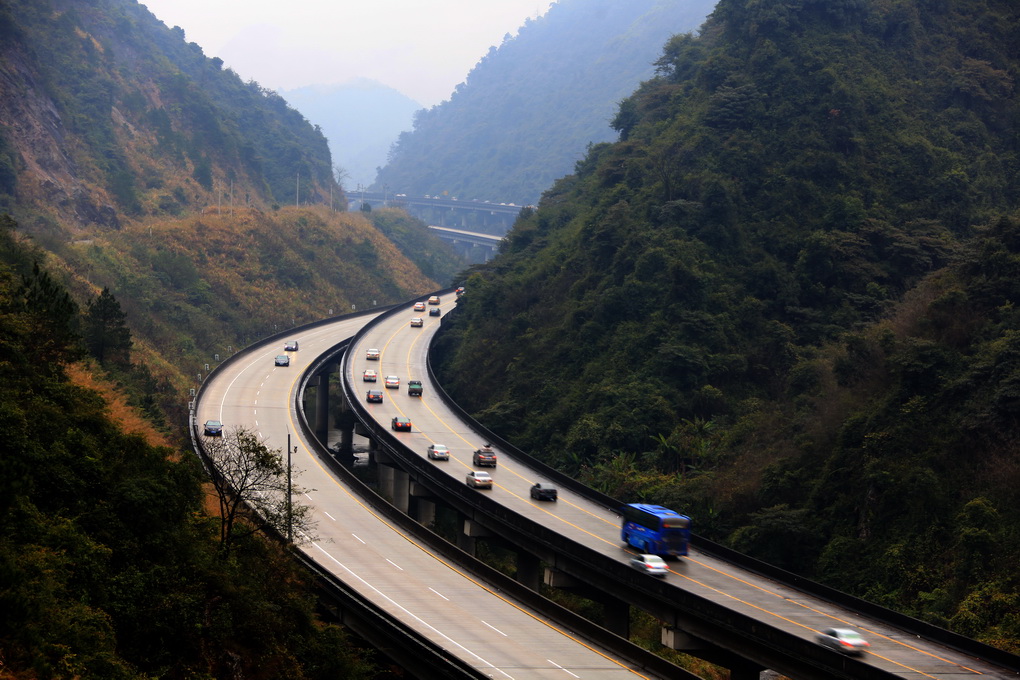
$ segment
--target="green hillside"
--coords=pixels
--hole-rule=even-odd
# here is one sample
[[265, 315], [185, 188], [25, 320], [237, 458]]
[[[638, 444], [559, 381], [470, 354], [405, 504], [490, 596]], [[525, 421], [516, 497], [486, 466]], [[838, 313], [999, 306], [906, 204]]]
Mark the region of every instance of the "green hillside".
[[657, 63], [658, 75], [621, 104], [614, 122], [622, 141], [594, 146], [572, 174], [547, 191], [537, 211], [517, 223], [498, 259], [472, 270], [456, 319], [442, 339], [443, 376], [457, 398], [498, 432], [580, 479], [624, 500], [650, 499], [690, 512], [702, 534], [857, 594], [1015, 651], [1020, 643], [1019, 523], [1015, 515], [1020, 366], [1015, 362], [1020, 179], [1016, 85], [1020, 64], [1020, 7], [1009, 1], [722, 0], [700, 34], [671, 38]]
[[675, 33], [696, 29], [714, 5], [714, 0], [628, 0], [558, 0], [540, 19], [527, 21], [515, 37], [508, 36], [500, 46], [491, 48], [447, 101], [416, 114], [413, 131], [402, 133], [392, 148], [388, 163], [379, 171], [375, 186], [417, 195], [446, 193], [459, 198], [533, 204], [554, 181], [570, 172], [589, 144], [617, 138], [609, 125], [618, 102], [630, 94], [641, 81], [654, 75], [652, 65], [664, 41]]
[[96, 226], [115, 229], [126, 220], [181, 214], [216, 204], [255, 205], [328, 202], [332, 173], [326, 139], [279, 96], [253, 82], [245, 83], [217, 59], [210, 59], [177, 28], [169, 29], [134, 0], [10, 0], [0, 5], [0, 119], [7, 124], [0, 126], [0, 208], [18, 210], [23, 229], [42, 235], [60, 234], [70, 228]]

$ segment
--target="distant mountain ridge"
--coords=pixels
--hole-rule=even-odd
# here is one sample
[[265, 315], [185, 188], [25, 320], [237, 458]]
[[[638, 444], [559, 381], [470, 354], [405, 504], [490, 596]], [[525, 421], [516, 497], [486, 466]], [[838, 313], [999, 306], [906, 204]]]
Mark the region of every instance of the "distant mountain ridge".
[[696, 30], [715, 4], [712, 0], [631, 0], [559, 0], [543, 17], [525, 22], [516, 36], [489, 50], [448, 100], [415, 116], [413, 131], [401, 134], [373, 187], [380, 191], [383, 184], [411, 194], [456, 196], [460, 198], [534, 204], [555, 179], [570, 173], [589, 143], [609, 141], [616, 136], [609, 124], [620, 100], [629, 95], [642, 80], [651, 77], [662, 44], [673, 34]]

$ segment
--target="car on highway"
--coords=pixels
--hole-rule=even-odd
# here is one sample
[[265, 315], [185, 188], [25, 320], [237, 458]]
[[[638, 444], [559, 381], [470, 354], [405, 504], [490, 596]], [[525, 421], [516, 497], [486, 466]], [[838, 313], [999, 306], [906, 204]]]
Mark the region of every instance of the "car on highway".
[[640, 554], [633, 557], [630, 561], [631, 566], [645, 573], [651, 574], [656, 576], [665, 577], [669, 571], [668, 567], [662, 557], [652, 554]]
[[497, 467], [497, 456], [490, 444], [486, 444], [482, 447], [474, 451], [472, 458], [473, 465], [480, 467]]
[[492, 488], [493, 481], [488, 472], [471, 470], [466, 476], [466, 481], [467, 485], [476, 488]]
[[449, 460], [450, 456], [450, 451], [444, 444], [430, 444], [427, 450], [427, 457], [433, 460]]
[[556, 487], [548, 483], [535, 483], [530, 489], [530, 498], [538, 500], [543, 500], [556, 501], [558, 497], [558, 491]]
[[289, 352], [292, 351], [299, 351], [299, 345], [298, 341], [289, 341], [284, 345], [284, 350]]
[[406, 431], [410, 432], [413, 427], [409, 418], [400, 416], [392, 417], [391, 424], [391, 428], [395, 431]]
[[423, 321], [422, 317], [413, 317], [410, 321], [410, 327], [423, 327]]
[[204, 423], [203, 430], [204, 436], [214, 437], [223, 435], [223, 426], [220, 420], [208, 420]]
[[363, 382], [377, 382], [378, 372], [374, 369], [366, 369], [363, 373]]
[[399, 389], [400, 384], [400, 380], [398, 376], [392, 375], [387, 375], [384, 380], [384, 386], [388, 389]]
[[425, 310], [426, 306], [424, 302], [419, 301], [419, 302], [414, 303], [413, 307], [413, 311], [419, 312]]
[[434, 295], [429, 297], [428, 302], [429, 305], [438, 305], [442, 302], [441, 301], [440, 297], [438, 295]]
[[816, 641], [821, 645], [850, 656], [859, 656], [864, 655], [870, 645], [857, 631], [851, 629], [835, 628], [826, 628], [816, 636]]
[[277, 355], [275, 358], [275, 366], [290, 366], [290, 360], [289, 356], [285, 355]]
[[375, 348], [371, 348], [366, 350], [366, 360], [380, 360], [380, 350]]
[[366, 401], [369, 403], [381, 403], [383, 400], [383, 391], [379, 390], [369, 390], [366, 395]]
[[429, 316], [440, 316], [441, 314], [441, 309], [437, 307], [431, 307], [428, 312]]
[[414, 396], [421, 397], [423, 393], [423, 385], [421, 380], [413, 379], [409, 379], [407, 383], [407, 392], [409, 396]]

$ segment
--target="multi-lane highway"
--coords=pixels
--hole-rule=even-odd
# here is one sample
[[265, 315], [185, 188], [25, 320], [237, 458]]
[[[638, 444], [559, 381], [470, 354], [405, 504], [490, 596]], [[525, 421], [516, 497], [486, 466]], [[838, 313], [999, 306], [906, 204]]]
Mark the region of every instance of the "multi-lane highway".
[[[813, 640], [817, 632], [830, 627], [848, 627], [860, 630], [872, 645], [865, 662], [902, 678], [951, 680], [1016, 677], [1014, 673], [903, 631], [881, 621], [867, 618], [696, 550], [686, 559], [673, 563], [666, 581], [676, 588], [696, 594], [804, 640]], [[436, 386], [430, 383], [426, 368], [426, 357], [430, 338], [438, 328], [441, 319], [412, 311], [409, 303], [405, 312], [380, 318], [349, 350], [345, 378], [364, 392], [369, 386], [385, 391], [384, 403], [367, 405], [370, 413], [379, 423], [388, 424], [395, 415], [410, 418], [413, 431], [397, 433], [397, 437], [412, 451], [424, 457], [429, 443], [444, 443], [452, 453], [449, 461], [431, 463], [439, 473], [461, 481], [472, 468], [471, 452], [485, 442], [436, 396]], [[614, 560], [627, 561], [631, 555], [620, 546], [618, 517], [612, 510], [561, 487], [557, 503], [531, 500], [528, 488], [543, 476], [504, 451], [497, 451], [499, 464], [491, 473], [495, 483], [492, 491], [480, 490], [516, 513], [553, 527], [563, 535]], [[362, 383], [362, 374], [365, 369], [375, 369], [380, 376], [395, 375], [401, 379], [401, 390], [385, 390], [381, 383]], [[407, 396], [404, 385], [409, 378], [424, 380], [424, 395], [420, 398]], [[369, 361], [365, 353], [371, 348], [381, 350], [381, 359]], [[423, 317], [424, 327], [411, 327], [411, 316]], [[444, 313], [455, 304], [452, 295], [442, 301]]]
[[[291, 366], [275, 366], [274, 357], [284, 352], [283, 342], [250, 349], [214, 374], [204, 387], [195, 406], [197, 424], [212, 418], [223, 422], [228, 433], [239, 425], [256, 431], [271, 448], [297, 447], [292, 459], [295, 468], [302, 471], [295, 483], [310, 490], [299, 500], [313, 508], [317, 537], [302, 547], [306, 554], [390, 614], [481, 672], [483, 678], [551, 678], [630, 679], [651, 677], [531, 610], [398, 529], [364, 501], [312, 454], [312, 448], [301, 438], [293, 398], [303, 371], [321, 354], [361, 328], [372, 317], [360, 316], [301, 331], [286, 340], [299, 340], [301, 350], [289, 353]], [[438, 319], [424, 315], [426, 328], [398, 339], [397, 329], [382, 330], [383, 374], [390, 370], [409, 377], [408, 356], [425, 352], [424, 339]], [[431, 398], [411, 400], [403, 384], [400, 390], [386, 390], [387, 398], [376, 410], [382, 419], [406, 413], [422, 422], [421, 411], [436, 406]], [[457, 454], [447, 467], [464, 472], [462, 451], [471, 437], [463, 432], [463, 441], [452, 435], [456, 424], [446, 421], [441, 431]], [[510, 486], [509, 475], [500, 469], [501, 494]], [[408, 441], [425, 441], [417, 423]]]

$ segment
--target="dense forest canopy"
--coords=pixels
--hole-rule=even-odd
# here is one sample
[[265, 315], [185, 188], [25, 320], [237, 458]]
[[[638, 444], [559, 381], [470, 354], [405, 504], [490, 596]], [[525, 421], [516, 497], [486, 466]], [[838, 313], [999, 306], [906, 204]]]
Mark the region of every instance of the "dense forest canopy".
[[[200, 467], [193, 457], [152, 441], [152, 435], [126, 433], [107, 399], [121, 391], [108, 385], [104, 394], [82, 386], [82, 376], [94, 373], [82, 332], [93, 325], [90, 314], [37, 262], [42, 253], [17, 239], [12, 219], [0, 216], [0, 427], [4, 443], [0, 464], [0, 639], [4, 678], [101, 678], [118, 679], [218, 677], [364, 678], [376, 676], [374, 666], [339, 627], [318, 623], [301, 573], [284, 552], [248, 537], [227, 556], [221, 551], [217, 523], [201, 510], [205, 499]], [[104, 291], [87, 308], [115, 306], [115, 300]], [[116, 414], [135, 411], [122, 402]]]
[[676, 35], [665, 44], [655, 76], [620, 104], [614, 123], [621, 141], [597, 145], [511, 230], [500, 257], [471, 271], [455, 320], [441, 339], [442, 375], [458, 399], [501, 434], [602, 490], [627, 500], [652, 500], [688, 511], [700, 532], [788, 568], [1010, 649], [1020, 646], [1020, 589], [1014, 564], [1020, 556], [1020, 522], [1016, 520], [1020, 365], [1015, 362], [1020, 180], [1020, 109], [1015, 92], [1020, 67], [1020, 7], [1007, 0], [768, 0], [722, 0], [698, 35]]
[[388, 163], [379, 171], [375, 185], [415, 195], [447, 195], [467, 199], [533, 204], [554, 180], [568, 173], [590, 143], [608, 141], [616, 136], [609, 126], [617, 103], [632, 92], [641, 80], [653, 76], [653, 63], [663, 42], [674, 33], [696, 29], [714, 5], [714, 0], [628, 0], [559, 0], [540, 18], [526, 22], [517, 35], [490, 49], [446, 103], [416, 113], [413, 131], [402, 133], [391, 151]]

